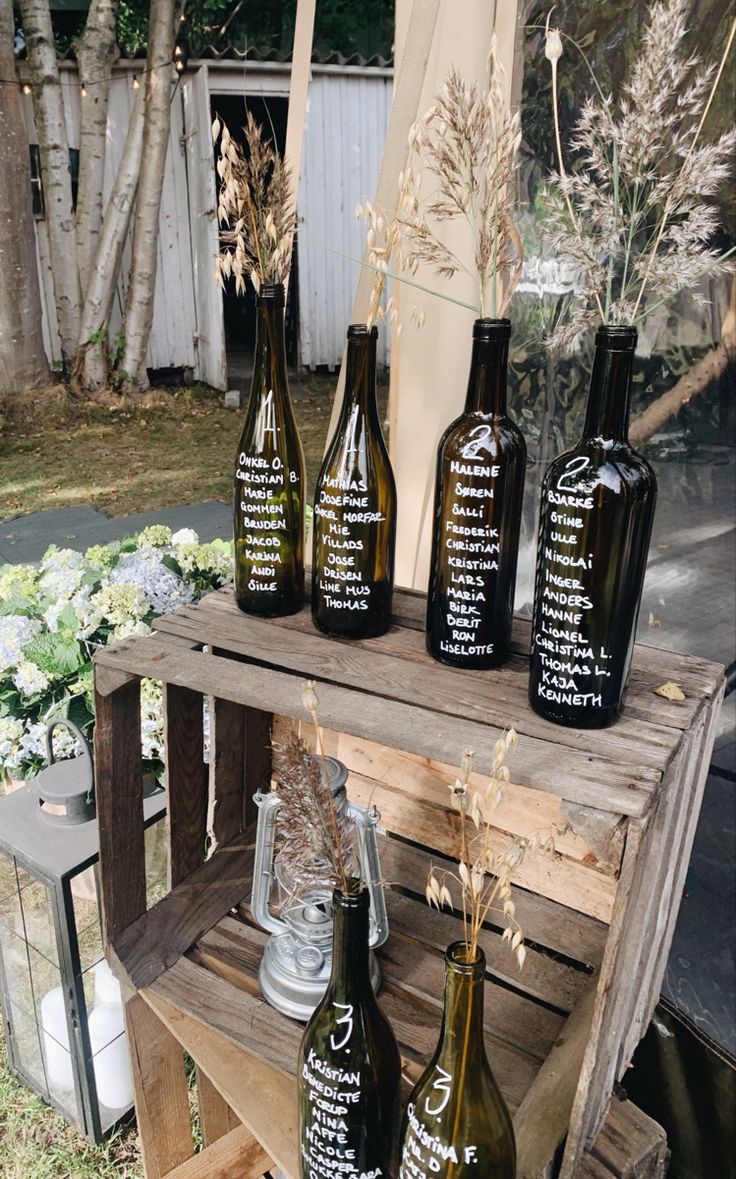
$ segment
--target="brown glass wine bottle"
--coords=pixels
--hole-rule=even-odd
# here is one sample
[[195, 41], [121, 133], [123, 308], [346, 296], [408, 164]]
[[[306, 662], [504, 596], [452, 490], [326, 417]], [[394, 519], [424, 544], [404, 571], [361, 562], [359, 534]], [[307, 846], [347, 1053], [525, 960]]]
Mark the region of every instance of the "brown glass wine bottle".
[[313, 531], [312, 612], [316, 627], [328, 634], [350, 639], [382, 635], [390, 626], [396, 523], [396, 490], [392, 468], [381, 431], [376, 400], [376, 354], [377, 328], [358, 324], [348, 327], [345, 390], [338, 424], [321, 469], [316, 486]]
[[435, 659], [458, 667], [491, 668], [503, 664], [509, 653], [527, 450], [522, 434], [507, 414], [506, 387], [508, 348], [511, 326], [508, 320], [478, 319], [473, 327], [473, 348], [465, 411], [446, 430], [438, 446], [432, 550], [427, 607], [427, 649]]
[[533, 709], [547, 719], [572, 727], [601, 728], [613, 722], [620, 712], [631, 659], [656, 500], [656, 478], [649, 464], [628, 443], [629, 397], [637, 330], [626, 326], [603, 326], [598, 330], [585, 427], [582, 438], [574, 448], [552, 461], [543, 482], [538, 543], [529, 694]]
[[262, 285], [257, 296], [256, 344], [251, 392], [237, 451], [234, 494], [235, 593], [237, 604], [244, 612], [268, 616], [286, 615], [300, 610], [304, 603], [304, 458], [290, 399], [286, 369], [284, 329], [284, 288], [282, 284]]
[[481, 950], [474, 962], [467, 962], [465, 942], [455, 942], [448, 948], [445, 958], [445, 993], [442, 1025], [438, 1046], [432, 1059], [411, 1094], [401, 1134], [399, 1179], [413, 1179], [426, 1175], [430, 1179], [514, 1179], [516, 1154], [511, 1118], [491, 1071], [485, 1048], [483, 1017], [485, 959]]
[[298, 1063], [299, 1138], [302, 1179], [355, 1179], [366, 1174], [379, 1179], [392, 1179], [401, 1061], [393, 1031], [378, 1005], [371, 984], [369, 964], [369, 892], [353, 879], [347, 892], [336, 890], [333, 899], [333, 940], [332, 973], [325, 996], [310, 1019], [301, 1042]]

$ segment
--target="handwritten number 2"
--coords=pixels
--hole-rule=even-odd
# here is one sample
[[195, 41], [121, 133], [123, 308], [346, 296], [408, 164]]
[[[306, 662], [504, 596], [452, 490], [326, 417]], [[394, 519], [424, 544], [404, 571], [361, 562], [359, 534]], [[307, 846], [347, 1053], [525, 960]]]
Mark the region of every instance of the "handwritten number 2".
[[451, 1074], [447, 1073], [437, 1065], [437, 1072], [440, 1074], [434, 1082], [433, 1089], [438, 1090], [442, 1095], [439, 1104], [430, 1109], [430, 1097], [425, 1098], [425, 1111], [430, 1116], [438, 1116], [445, 1108], [450, 1100], [451, 1092], [450, 1088], [453, 1079]]
[[570, 481], [580, 474], [589, 464], [589, 459], [584, 456], [579, 456], [567, 462], [567, 468], [564, 474], [560, 476], [557, 482], [557, 488], [563, 491], [574, 492], [577, 487], [571, 486]]
[[345, 1014], [336, 1020], [337, 1025], [346, 1025], [346, 1030], [343, 1038], [340, 1042], [336, 1042], [334, 1032], [330, 1036], [330, 1041], [332, 1049], [336, 1051], [344, 1047], [351, 1038], [354, 1024], [353, 1015], [354, 1009], [352, 1005], [346, 1005], [335, 1003], [335, 1008], [343, 1010]]

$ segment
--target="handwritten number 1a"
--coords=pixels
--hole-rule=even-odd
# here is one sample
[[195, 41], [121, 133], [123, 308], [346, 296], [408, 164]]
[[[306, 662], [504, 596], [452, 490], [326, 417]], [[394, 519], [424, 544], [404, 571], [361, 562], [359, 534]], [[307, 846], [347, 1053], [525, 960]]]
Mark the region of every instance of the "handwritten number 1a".
[[352, 1005], [346, 1005], [335, 1003], [335, 1008], [343, 1010], [345, 1014], [336, 1020], [337, 1025], [346, 1025], [346, 1030], [343, 1038], [340, 1042], [336, 1042], [334, 1032], [330, 1036], [330, 1043], [333, 1050], [337, 1051], [344, 1047], [348, 1042], [352, 1035], [354, 1023], [353, 1018], [353, 1013], [354, 1009]]

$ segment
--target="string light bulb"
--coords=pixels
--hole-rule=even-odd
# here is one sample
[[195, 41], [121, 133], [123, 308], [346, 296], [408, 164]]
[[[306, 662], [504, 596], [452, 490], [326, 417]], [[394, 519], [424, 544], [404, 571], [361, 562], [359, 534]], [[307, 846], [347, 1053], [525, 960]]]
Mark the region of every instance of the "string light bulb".
[[132, 82], [132, 89], [136, 91], [140, 88], [140, 83], [137, 77], [133, 77]]
[[22, 84], [21, 90], [24, 95], [31, 95], [32, 91], [31, 85], [26, 82]]
[[83, 98], [87, 96], [87, 89], [84, 83], [81, 87], [81, 97]]

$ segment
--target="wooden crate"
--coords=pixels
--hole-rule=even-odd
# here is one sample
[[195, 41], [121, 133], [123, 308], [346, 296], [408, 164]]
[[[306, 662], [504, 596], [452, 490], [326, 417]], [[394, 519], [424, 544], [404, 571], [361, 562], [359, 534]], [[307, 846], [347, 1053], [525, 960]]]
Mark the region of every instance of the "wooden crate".
[[[608, 731], [588, 732], [552, 726], [531, 712], [527, 699], [529, 623], [516, 622], [512, 661], [498, 672], [462, 672], [437, 665], [424, 653], [424, 596], [406, 591], [395, 594], [395, 625], [384, 638], [351, 643], [329, 640], [314, 630], [309, 613], [268, 621], [240, 615], [229, 592], [217, 592], [158, 621], [158, 634], [126, 641], [95, 656], [97, 779], [101, 874], [107, 954], [124, 990], [146, 1176], [259, 1176], [276, 1162], [291, 1178], [298, 1176], [294, 1071], [301, 1027], [275, 1012], [258, 996], [257, 969], [266, 936], [250, 922], [247, 906], [253, 853], [253, 793], [270, 782], [270, 739], [291, 719], [303, 720], [301, 681], [316, 678], [328, 747], [349, 766], [349, 796], [378, 804], [387, 836], [380, 848], [392, 934], [380, 955], [384, 981], [380, 999], [399, 1038], [407, 1079], [415, 1078], [436, 1043], [441, 1005], [443, 948], [459, 934], [456, 916], [428, 910], [423, 895], [428, 864], [458, 855], [458, 829], [447, 787], [465, 747], [477, 750], [479, 769], [487, 768], [494, 740], [512, 723], [520, 735], [510, 761], [513, 777], [497, 815], [496, 846], [536, 830], [555, 829], [555, 857], [527, 854], [515, 881], [516, 910], [528, 942], [527, 964], [520, 973], [495, 927], [482, 936], [488, 962], [486, 1025], [490, 1061], [514, 1116], [519, 1148], [519, 1179], [549, 1176], [558, 1164], [562, 1177], [660, 1179], [668, 1154], [662, 1130], [614, 1092], [651, 1017], [664, 971], [705, 780], [724, 679], [718, 665], [642, 646], [636, 649], [624, 717]], [[146, 913], [140, 763], [139, 682], [145, 676], [164, 682], [170, 893]], [[195, 1059], [206, 1150], [193, 1152], [182, 1051]], [[210, 768], [203, 760], [202, 700], [210, 698]], [[670, 702], [653, 692], [666, 679], [680, 684], [685, 700]]]

